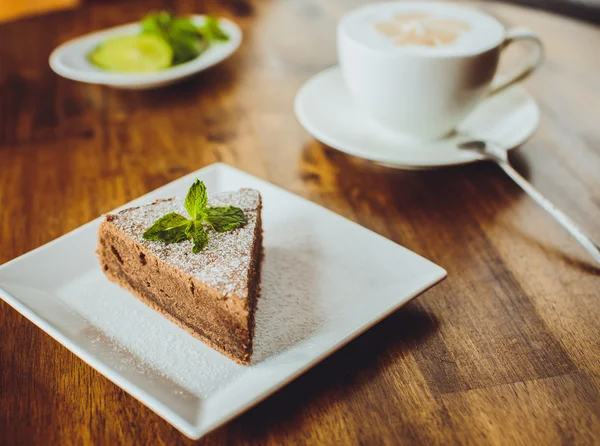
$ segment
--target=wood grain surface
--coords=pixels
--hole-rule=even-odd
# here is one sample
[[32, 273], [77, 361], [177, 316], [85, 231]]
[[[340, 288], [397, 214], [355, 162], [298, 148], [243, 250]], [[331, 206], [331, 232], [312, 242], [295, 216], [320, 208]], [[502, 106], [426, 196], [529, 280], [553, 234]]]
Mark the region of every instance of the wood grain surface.
[[[298, 124], [291, 109], [296, 90], [312, 75], [336, 62], [334, 24], [343, 12], [363, 2], [334, 0], [190, 1], [149, 0], [137, 2], [114, 0], [88, 3], [80, 8], [0, 25], [0, 264], [11, 260], [148, 191], [213, 162], [224, 161], [318, 203], [429, 258], [449, 270], [446, 280], [256, 407], [198, 442], [203, 445], [248, 444], [539, 444], [600, 444], [600, 270], [571, 238], [494, 165], [481, 164], [419, 172], [389, 170], [339, 153], [315, 141]], [[136, 444], [168, 445], [193, 443], [140, 403], [100, 375], [4, 303], [0, 301], [0, 445]], [[536, 135], [511, 156], [518, 169], [598, 241], [600, 234], [600, 28], [553, 15], [506, 5], [478, 4], [508, 23], [526, 25], [536, 30], [547, 44], [547, 63], [525, 84], [542, 108], [542, 123]], [[180, 13], [213, 12], [237, 21], [246, 33], [242, 49], [224, 63], [182, 84], [155, 91], [120, 91], [61, 79], [49, 70], [47, 59], [54, 46], [83, 33], [137, 19], [149, 10], [169, 7]]]

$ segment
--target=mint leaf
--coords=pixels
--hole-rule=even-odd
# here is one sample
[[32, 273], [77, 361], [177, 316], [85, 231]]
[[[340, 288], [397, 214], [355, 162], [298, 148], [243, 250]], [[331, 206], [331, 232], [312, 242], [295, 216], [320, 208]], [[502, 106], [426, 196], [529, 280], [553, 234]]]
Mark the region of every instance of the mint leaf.
[[191, 19], [184, 17], [177, 17], [179, 18], [174, 18], [171, 24], [172, 28], [178, 32], [183, 33], [187, 33], [188, 35], [198, 37], [198, 27], [193, 23]]
[[217, 18], [209, 14], [206, 18], [205, 23], [197, 30], [203, 35], [206, 40], [211, 41], [228, 41], [229, 37], [219, 26]]
[[[208, 46], [208, 42], [201, 40], [196, 32], [192, 33], [186, 30], [187, 29], [187, 25], [183, 27], [174, 24], [170, 29], [168, 34], [167, 41], [173, 49], [173, 64], [175, 65], [183, 63], [194, 59], [202, 53]], [[191, 22], [190, 25], [194, 26]]]
[[187, 237], [192, 239], [193, 245], [192, 252], [196, 254], [205, 249], [208, 244], [208, 235], [205, 230], [203, 226], [201, 221], [194, 221], [189, 224], [186, 228], [185, 232]]
[[192, 220], [202, 220], [208, 199], [205, 184], [197, 179], [190, 188], [184, 202], [184, 205]]
[[173, 19], [172, 15], [169, 12], [163, 11], [155, 14], [150, 14], [145, 17], [141, 21], [142, 32], [155, 33], [159, 34], [166, 33]]
[[180, 242], [187, 239], [186, 230], [189, 220], [181, 215], [174, 212], [171, 212], [156, 220], [151, 227], [146, 230], [143, 234], [143, 239], [148, 240], [161, 241], [168, 244]]
[[232, 230], [240, 227], [246, 224], [247, 220], [243, 212], [240, 208], [233, 206], [229, 206], [225, 207], [210, 207], [205, 210], [205, 220], [216, 232], [223, 232]]
[[164, 11], [158, 13], [147, 15], [141, 22], [143, 33], [150, 33], [157, 34], [167, 42], [173, 51], [173, 64], [176, 65], [186, 62], [195, 58], [203, 52], [209, 45], [209, 41], [204, 38], [204, 34], [200, 32], [199, 28], [188, 18], [182, 17], [175, 17], [168, 12]]

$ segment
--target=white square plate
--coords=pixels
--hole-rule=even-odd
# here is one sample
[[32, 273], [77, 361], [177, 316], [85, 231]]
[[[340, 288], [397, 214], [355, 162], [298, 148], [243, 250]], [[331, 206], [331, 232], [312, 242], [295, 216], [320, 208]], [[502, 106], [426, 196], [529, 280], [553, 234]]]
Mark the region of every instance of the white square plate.
[[18, 311], [106, 377], [138, 399], [191, 438], [198, 438], [256, 404], [446, 276], [443, 269], [398, 245], [321, 207], [259, 179], [223, 164], [215, 164], [186, 176], [131, 202], [124, 207], [146, 203], [160, 197], [184, 196], [195, 177], [204, 180], [210, 193], [249, 187], [260, 191], [264, 201], [263, 218], [265, 258], [263, 264], [262, 295], [258, 302], [253, 365], [244, 367], [217, 353], [105, 278], [95, 255], [99, 218], [57, 239], [0, 267], [0, 296]]

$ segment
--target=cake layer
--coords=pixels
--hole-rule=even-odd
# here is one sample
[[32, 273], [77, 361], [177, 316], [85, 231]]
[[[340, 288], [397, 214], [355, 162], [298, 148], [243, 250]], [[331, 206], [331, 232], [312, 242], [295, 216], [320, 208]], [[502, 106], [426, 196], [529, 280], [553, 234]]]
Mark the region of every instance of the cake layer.
[[261, 204], [257, 191], [242, 190], [234, 193], [216, 195], [210, 205], [239, 205], [249, 221], [244, 227], [229, 232], [219, 233], [209, 230], [209, 244], [205, 250], [197, 254], [192, 254], [190, 241], [167, 245], [161, 242], [143, 240], [142, 232], [164, 213], [175, 211], [187, 216], [179, 200], [161, 200], [149, 205], [126, 210], [114, 215], [108, 215], [99, 230], [99, 257], [105, 274], [112, 280], [130, 291], [146, 304], [158, 311], [215, 349], [242, 364], [249, 364], [252, 353], [252, 340], [254, 324], [254, 311], [259, 290], [262, 249]]

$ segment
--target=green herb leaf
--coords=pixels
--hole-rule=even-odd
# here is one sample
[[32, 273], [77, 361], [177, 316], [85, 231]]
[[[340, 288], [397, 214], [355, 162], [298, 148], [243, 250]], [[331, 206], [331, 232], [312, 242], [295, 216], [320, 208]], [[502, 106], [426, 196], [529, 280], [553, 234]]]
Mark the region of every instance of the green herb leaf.
[[207, 203], [208, 198], [207, 195], [206, 188], [203, 182], [196, 180], [190, 188], [185, 199], [184, 205], [192, 220], [202, 220]]
[[205, 23], [199, 28], [199, 32], [204, 36], [206, 40], [211, 41], [228, 41], [229, 37], [219, 26], [217, 18], [209, 14], [206, 18]]
[[151, 227], [146, 230], [143, 234], [143, 239], [150, 240], [161, 241], [168, 244], [180, 242], [185, 240], [189, 237], [186, 234], [186, 227], [190, 221], [181, 215], [174, 212], [171, 212], [156, 220]]
[[183, 17], [175, 17], [166, 11], [148, 15], [141, 21], [143, 33], [151, 33], [156, 34], [163, 38], [171, 47], [173, 51], [173, 64], [175, 65], [183, 63], [195, 58], [203, 52], [209, 46], [209, 41], [205, 40], [204, 36], [189, 18]]
[[172, 28], [177, 31], [181, 33], [187, 33], [188, 35], [198, 37], [198, 27], [193, 23], [191, 19], [184, 17], [177, 17], [179, 18], [174, 18], [171, 24]]
[[184, 202], [184, 206], [192, 218], [188, 219], [181, 215], [174, 212], [169, 213], [155, 221], [153, 225], [143, 233], [143, 239], [162, 241], [166, 243], [175, 243], [189, 239], [193, 241], [192, 253], [198, 253], [206, 248], [210, 239], [204, 226], [204, 222], [217, 232], [229, 231], [241, 227], [247, 223], [247, 219], [242, 210], [236, 206], [216, 207], [207, 207], [208, 199], [205, 184], [197, 179], [190, 188]]
[[200, 55], [208, 46], [207, 42], [198, 38], [197, 34], [192, 34], [177, 28], [172, 28], [169, 32], [169, 36], [167, 39], [173, 50], [173, 62], [175, 65], [183, 63], [193, 59]]
[[233, 206], [229, 206], [225, 207], [210, 207], [205, 210], [206, 215], [205, 219], [210, 226], [217, 232], [223, 232], [232, 230], [243, 226], [247, 223], [247, 219], [240, 208]]
[[166, 11], [161, 12], [148, 15], [141, 20], [142, 32], [155, 33], [159, 34], [167, 31], [173, 19], [172, 15]]
[[205, 249], [208, 244], [209, 239], [207, 234], [203, 226], [201, 221], [190, 222], [190, 225], [186, 229], [186, 235], [193, 240], [193, 245], [192, 252], [196, 254]]

